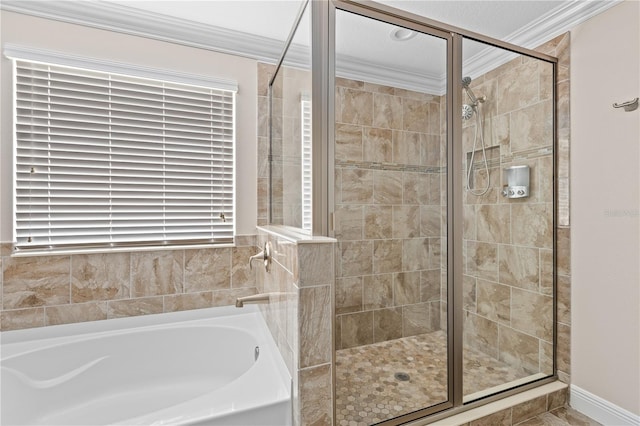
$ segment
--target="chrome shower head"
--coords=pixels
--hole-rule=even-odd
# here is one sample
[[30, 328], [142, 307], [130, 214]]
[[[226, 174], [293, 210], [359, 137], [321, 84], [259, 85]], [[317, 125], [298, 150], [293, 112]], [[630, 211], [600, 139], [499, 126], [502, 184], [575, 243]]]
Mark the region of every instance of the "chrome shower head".
[[462, 119], [465, 120], [469, 120], [473, 116], [474, 110], [474, 106], [468, 104], [464, 104], [462, 108]]
[[470, 84], [472, 80], [469, 76], [465, 76], [467, 77], [463, 77], [462, 82], [462, 84], [463, 88], [468, 89]]

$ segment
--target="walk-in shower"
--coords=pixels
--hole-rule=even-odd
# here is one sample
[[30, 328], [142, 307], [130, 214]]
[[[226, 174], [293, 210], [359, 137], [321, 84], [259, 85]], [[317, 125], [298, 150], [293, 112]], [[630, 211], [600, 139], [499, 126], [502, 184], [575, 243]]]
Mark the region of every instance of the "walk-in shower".
[[[300, 47], [292, 43], [272, 91], [291, 103], [272, 107], [272, 153], [300, 152], [304, 113], [301, 102], [304, 90], [312, 95], [313, 173], [313, 233], [336, 238], [333, 333], [334, 339], [334, 424], [399, 424], [447, 411], [460, 411], [552, 379], [555, 373], [554, 291], [555, 287], [554, 168], [554, 58], [436, 22], [417, 14], [368, 2], [336, 1], [308, 3], [316, 14], [308, 21], [328, 44], [312, 41], [313, 73], [294, 63]], [[527, 165], [531, 176], [529, 197], [513, 198], [501, 196], [507, 169]], [[273, 180], [282, 185], [283, 165], [303, 169], [300, 154], [272, 158]], [[290, 207], [282, 196], [272, 197], [272, 211], [279, 212]], [[278, 223], [300, 227], [277, 213]], [[389, 37], [401, 29], [412, 37]]]

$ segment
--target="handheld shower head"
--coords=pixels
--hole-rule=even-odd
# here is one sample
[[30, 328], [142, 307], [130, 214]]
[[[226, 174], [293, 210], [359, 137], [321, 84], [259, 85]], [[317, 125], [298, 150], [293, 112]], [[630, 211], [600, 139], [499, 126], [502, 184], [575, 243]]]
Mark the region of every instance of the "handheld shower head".
[[462, 86], [466, 89], [468, 89], [470, 84], [472, 80], [469, 76], [465, 76], [467, 77], [463, 77], [462, 82]]

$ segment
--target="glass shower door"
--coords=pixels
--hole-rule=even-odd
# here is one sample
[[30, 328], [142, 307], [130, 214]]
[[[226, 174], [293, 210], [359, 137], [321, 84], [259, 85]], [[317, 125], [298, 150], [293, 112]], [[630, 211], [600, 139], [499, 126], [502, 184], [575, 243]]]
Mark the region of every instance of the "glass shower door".
[[418, 27], [410, 28], [338, 9], [336, 15], [334, 179], [334, 236], [338, 241], [336, 272], [336, 424], [374, 424], [450, 401], [447, 315], [447, 85], [448, 33], [427, 34]]

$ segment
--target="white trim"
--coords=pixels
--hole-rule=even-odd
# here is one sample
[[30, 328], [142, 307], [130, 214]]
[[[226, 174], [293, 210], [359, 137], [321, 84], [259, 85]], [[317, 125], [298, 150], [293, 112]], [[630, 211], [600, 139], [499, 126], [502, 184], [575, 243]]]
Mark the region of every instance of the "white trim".
[[237, 92], [238, 86], [237, 81], [184, 73], [172, 70], [158, 69], [131, 64], [76, 55], [51, 50], [47, 50], [5, 43], [3, 51], [7, 58], [79, 68], [129, 76], [133, 76], [160, 81], [168, 81], [190, 85]]
[[604, 425], [629, 426], [636, 426], [640, 425], [640, 416], [632, 413], [606, 400], [583, 389], [575, 385], [571, 385], [570, 390], [570, 403], [571, 407]]
[[[4, 10], [140, 36], [254, 59], [275, 64], [280, 57], [284, 45], [283, 41], [263, 37], [145, 11], [113, 3], [90, 1], [75, 2], [65, 1], [34, 1], [2, 0], [0, 8]], [[569, 0], [538, 19], [506, 37], [504, 41], [527, 48], [534, 48], [569, 30], [584, 21], [614, 6], [624, 0]], [[396, 86], [412, 89], [431, 90], [440, 94], [444, 89], [442, 76], [419, 76], [402, 69], [380, 69], [346, 57], [343, 68], [337, 72], [345, 77], [362, 80], [365, 75], [369, 81], [384, 84], [391, 82]], [[507, 61], [508, 53], [493, 48], [489, 48], [467, 60], [464, 65], [465, 74], [475, 78]], [[308, 57], [296, 57], [305, 49], [292, 49], [286, 60], [299, 65], [308, 63]], [[425, 79], [431, 82], [425, 87]], [[372, 70], [377, 72], [372, 76]]]

